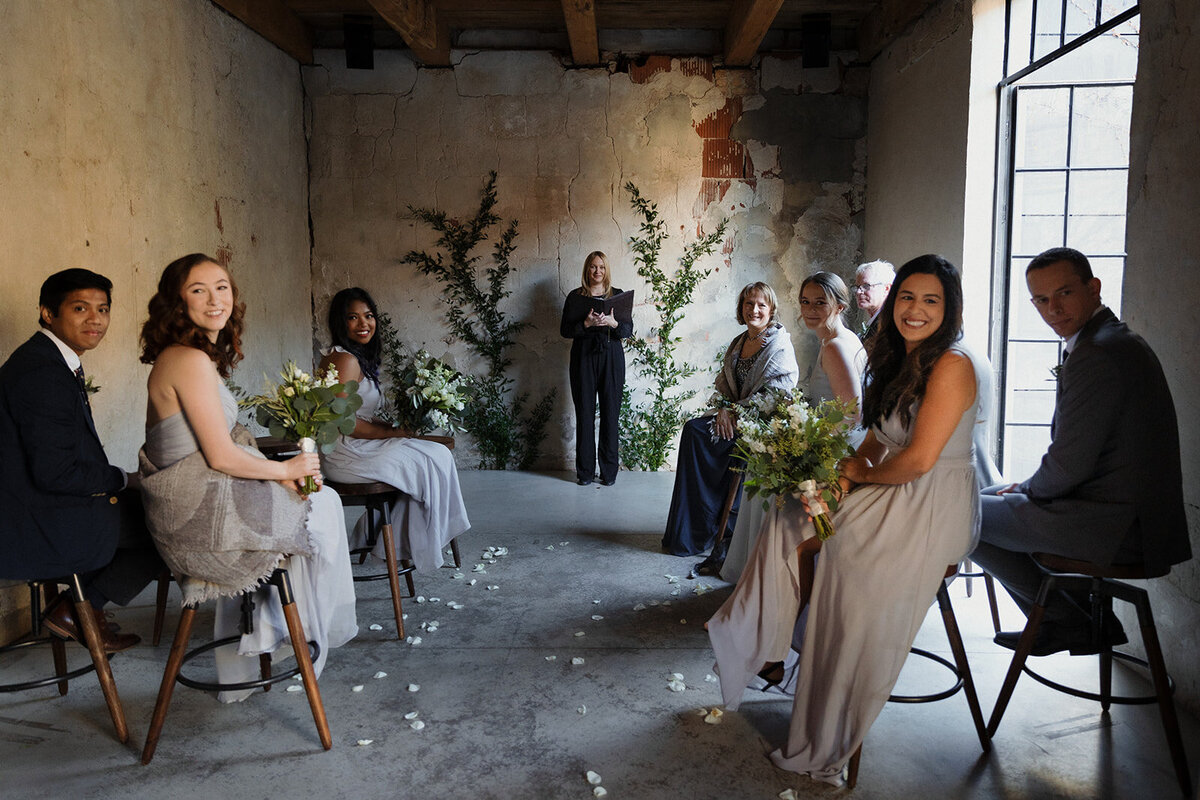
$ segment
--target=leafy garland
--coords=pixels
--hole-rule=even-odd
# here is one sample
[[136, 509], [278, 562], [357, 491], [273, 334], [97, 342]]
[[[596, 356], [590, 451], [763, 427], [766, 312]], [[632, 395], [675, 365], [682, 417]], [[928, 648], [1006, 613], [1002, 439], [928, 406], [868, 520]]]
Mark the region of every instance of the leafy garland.
[[686, 245], [674, 275], [667, 276], [658, 264], [663, 242], [669, 237], [656, 205], [643, 198], [635, 184], [627, 182], [624, 188], [631, 196], [631, 205], [642, 219], [638, 234], [630, 239], [638, 274], [649, 284], [651, 298], [658, 317], [658, 326], [652, 326], [645, 337], [637, 336], [627, 340], [634, 354], [633, 362], [640, 376], [651, 383], [649, 403], [634, 402], [628, 385], [624, 388], [620, 413], [620, 455], [627, 468], [655, 471], [661, 469], [686, 417], [683, 407], [697, 392], [679, 389], [680, 384], [699, 371], [696, 365], [676, 359], [676, 350], [682, 338], [674, 334], [675, 327], [681, 321], [698, 285], [711, 274], [712, 269], [699, 269], [696, 264], [701, 258], [712, 254], [724, 237], [728, 221], [723, 219], [714, 232]]
[[479, 207], [473, 217], [464, 222], [447, 217], [445, 212], [408, 205], [409, 211], [438, 234], [435, 254], [410, 250], [401, 261], [436, 279], [443, 287], [447, 323], [453, 335], [466, 343], [488, 363], [485, 375], [471, 377], [471, 399], [462, 413], [463, 423], [475, 438], [480, 454], [479, 466], [486, 469], [531, 468], [537, 459], [557, 393], [554, 388], [526, 412], [529, 392], [513, 393], [514, 380], [505, 374], [512, 362], [508, 352], [527, 323], [509, 319], [499, 304], [512, 293], [505, 285], [512, 268], [509, 259], [516, 246], [517, 220], [511, 220], [493, 245], [492, 266], [487, 267], [483, 286], [477, 279], [477, 265], [481, 257], [470, 252], [488, 237], [488, 230], [501, 221], [494, 210], [497, 200], [495, 171], [491, 172], [481, 193]]

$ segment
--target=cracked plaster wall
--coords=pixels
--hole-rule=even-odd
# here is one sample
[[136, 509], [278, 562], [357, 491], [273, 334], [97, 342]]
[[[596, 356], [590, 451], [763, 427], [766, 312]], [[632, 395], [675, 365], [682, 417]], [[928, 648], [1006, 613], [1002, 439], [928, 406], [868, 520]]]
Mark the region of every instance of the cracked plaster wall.
[[[574, 465], [574, 419], [567, 379], [569, 343], [557, 333], [565, 295], [579, 284], [583, 256], [596, 248], [609, 254], [617, 286], [636, 289], [643, 304], [648, 299], [633, 266], [627, 239], [638, 230], [623, 185], [632, 180], [660, 209], [670, 234], [661, 263], [673, 270], [684, 243], [728, 217], [730, 235], [724, 250], [705, 262], [715, 268], [680, 327], [682, 356], [704, 368], [691, 387], [706, 391], [711, 384], [715, 357], [739, 330], [733, 315], [737, 291], [748, 281], [767, 280], [781, 295], [781, 318], [792, 333], [803, 373], [815, 352], [815, 342], [798, 321], [796, 297], [801, 279], [812, 270], [831, 269], [849, 278], [860, 259], [866, 144], [866, 71], [835, 64], [827, 70], [802, 70], [798, 60], [765, 57], [760, 70], [714, 70], [708, 59], [655, 56], [629, 68], [566, 69], [549, 53], [455, 51], [453, 69], [418, 69], [403, 53], [377, 52], [375, 71], [346, 71], [341, 52], [317, 52], [315, 65], [304, 70], [312, 177], [314, 332], [318, 347], [328, 343], [324, 320], [331, 294], [350, 284], [366, 287], [396, 320], [402, 339], [471, 372], [478, 366], [462, 343], [449, 340], [438, 285], [399, 261], [408, 250], [433, 248], [430, 231], [407, 216], [408, 204], [436, 208], [458, 218], [473, 213], [488, 170], [497, 170], [500, 216], [520, 220], [508, 311], [531, 324], [515, 347], [513, 372], [518, 389], [539, 396], [553, 386], [560, 391], [539, 467], [564, 469]], [[634, 313], [640, 332], [650, 327], [652, 307], [641, 304]], [[456, 452], [461, 468], [477, 463], [468, 439]]]
[[[161, 270], [172, 259], [198, 250], [229, 260], [247, 303], [247, 359], [234, 377], [253, 388], [286, 357], [307, 359], [310, 348], [311, 307], [302, 90], [297, 63], [205, 0], [76, 0], [68, 4], [16, 0], [6, 3], [0, 41], [0, 242], [0, 359], [35, 332], [38, 290], [44, 277], [64, 267], [83, 266], [104, 274], [114, 281], [112, 321], [106, 338], [83, 362], [102, 390], [92, 402], [98, 429], [112, 462], [131, 470], [144, 437], [147, 366], [139, 364], [138, 332]], [[13, 602], [3, 601], [7, 620], [13, 620], [24, 602], [19, 591]]]
[[[1200, 234], [1194, 222], [1195, 209], [1200, 206], [1200, 166], [1195, 158], [1200, 149], [1200, 132], [1195, 123], [1195, 111], [1200, 105], [1200, 6], [1180, 0], [1142, 4], [1139, 59], [1131, 124], [1126, 263], [1122, 299], [1123, 318], [1156, 349], [1171, 387], [1180, 427], [1184, 496], [1194, 554], [1200, 555], [1200, 374], [1194, 329], [1195, 310], [1200, 303]], [[1175, 567], [1168, 577], [1147, 583], [1168, 666], [1178, 684], [1177, 696], [1195, 713], [1200, 707], [1200, 607], [1200, 562], [1194, 560]]]

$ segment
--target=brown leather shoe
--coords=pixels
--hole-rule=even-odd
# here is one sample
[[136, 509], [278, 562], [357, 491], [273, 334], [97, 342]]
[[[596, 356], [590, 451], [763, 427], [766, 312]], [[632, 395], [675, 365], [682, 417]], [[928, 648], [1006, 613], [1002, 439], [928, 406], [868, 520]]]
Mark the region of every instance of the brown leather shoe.
[[[48, 630], [61, 637], [74, 640], [82, 643], [83, 639], [75, 618], [73, 604], [66, 595], [60, 595], [43, 616], [43, 623]], [[136, 645], [142, 640], [136, 634], [121, 634], [111, 629], [102, 611], [91, 607], [100, 634], [101, 642], [105, 652], [112, 653], [119, 652]]]

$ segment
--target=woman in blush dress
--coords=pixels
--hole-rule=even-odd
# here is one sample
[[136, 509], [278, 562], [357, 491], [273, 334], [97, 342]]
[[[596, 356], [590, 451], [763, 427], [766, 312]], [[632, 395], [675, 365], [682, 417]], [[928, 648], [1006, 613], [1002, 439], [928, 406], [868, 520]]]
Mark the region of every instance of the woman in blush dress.
[[593, 309], [592, 299], [607, 299], [622, 291], [612, 286], [609, 266], [604, 252], [594, 251], [585, 258], [581, 286], [569, 293], [564, 303], [560, 327], [561, 336], [572, 339], [569, 367], [570, 387], [576, 415], [576, 482], [582, 486], [589, 485], [595, 477], [597, 450], [594, 434], [597, 398], [599, 402], [599, 477], [602, 485], [610, 486], [615, 483], [619, 466], [619, 414], [625, 379], [625, 357], [621, 340], [633, 336], [632, 322], [618, 323], [614, 313], [602, 314]]
[[[784, 326], [776, 320], [777, 297], [769, 285], [758, 282], [746, 285], [739, 294], [736, 309], [736, 320], [747, 327], [729, 345], [716, 381], [710, 409], [703, 415], [684, 424], [681, 434], [675, 481], [662, 547], [672, 555], [689, 556], [703, 552], [713, 545], [718, 533], [715, 528], [733, 476], [729, 469], [734, 453], [738, 409], [750, 403], [760, 393], [771, 389], [790, 390], [796, 385], [798, 369], [790, 338]], [[727, 543], [736, 521], [741, 494], [739, 490], [734, 500], [722, 542]]]
[[[362, 401], [353, 433], [339, 437], [333, 452], [323, 457], [324, 472], [330, 480], [347, 483], [380, 481], [405, 493], [394, 505], [391, 515], [399, 558], [412, 561], [417, 572], [428, 572], [443, 566], [443, 548], [470, 527], [452, 452], [441, 443], [413, 438], [411, 432], [375, 420], [383, 399], [380, 377], [381, 345], [376, 333], [377, 305], [364, 289], [353, 287], [339, 291], [331, 300], [327, 322], [333, 345], [321, 361], [321, 366], [335, 365], [341, 381], [357, 380]], [[351, 547], [365, 547], [368, 537], [366, 514], [355, 525]], [[381, 537], [375, 545], [374, 555], [384, 559], [384, 544]]]
[[[886, 702], [948, 564], [957, 563], [973, 546], [979, 530], [979, 498], [973, 458], [973, 437], [979, 400], [979, 368], [960, 346], [962, 293], [957, 269], [942, 257], [928, 254], [902, 266], [880, 316], [880, 333], [870, 340], [863, 420], [870, 430], [856, 456], [843, 461], [841, 482], [846, 494], [833, 518], [837, 533], [822, 545], [803, 633], [789, 739], [771, 758], [778, 766], [840, 786], [844, 768]], [[736, 708], [748, 683], [757, 673], [771, 685], [781, 678], [776, 670], [790, 648], [803, 590], [799, 582], [797, 548], [816, 533], [810, 519], [799, 509], [789, 524], [765, 525], [735, 591], [708, 624], [727, 708]]]
[[[143, 468], [147, 510], [164, 506], [168, 517], [183, 518], [194, 511], [177, 507], [176, 496], [154, 497], [155, 478], [200, 450], [213, 478], [213, 488], [205, 497], [221, 498], [216, 485], [232, 476], [232, 495], [270, 498], [270, 493], [283, 491], [266, 483], [275, 480], [296, 493], [304, 476], [321, 477], [316, 454], [302, 454], [283, 462], [270, 461], [234, 442], [231, 432], [236, 424], [237, 404], [223, 381], [242, 357], [241, 336], [245, 307], [230, 273], [210, 257], [192, 253], [167, 265], [149, 305], [149, 317], [142, 327], [142, 362], [153, 365], [148, 379], [147, 438], [143, 454], [152, 469]], [[344, 644], [357, 633], [355, 602], [342, 504], [333, 490], [321, 489], [307, 497], [308, 507], [299, 511], [305, 529], [299, 532], [306, 554], [278, 555], [278, 564], [287, 568], [305, 635], [321, 647], [313, 667], [320, 673], [330, 649]], [[289, 637], [280, 604], [272, 599], [270, 586], [257, 589], [253, 632], [242, 636], [236, 653], [222, 647], [214, 654], [221, 683], [249, 681], [258, 677], [259, 659], [247, 657], [278, 650]], [[236, 594], [217, 599], [216, 638], [237, 634], [241, 604]], [[261, 518], [248, 521], [250, 525], [270, 526], [272, 504], [257, 505]], [[221, 700], [242, 700], [251, 693], [247, 691], [221, 693]], [[255, 575], [247, 577], [251, 585], [267, 576]], [[211, 535], [211, 531], [195, 530], [196, 537]], [[183, 581], [186, 601], [189, 581]]]
[[[835, 398], [854, 405], [853, 420], [855, 427], [850, 437], [850, 444], [857, 449], [867, 434], [860, 426], [863, 390], [862, 375], [866, 365], [866, 353], [859, 338], [844, 324], [844, 313], [849, 305], [848, 291], [843, 280], [834, 273], [822, 271], [810, 275], [801, 284], [799, 298], [802, 322], [819, 339], [819, 351], [810, 371], [805, 395], [814, 403]], [[701, 574], [719, 574], [725, 581], [736, 582], [740, 576], [766, 514], [759, 500], [741, 509], [724, 562], [710, 565], [706, 562], [696, 570]]]

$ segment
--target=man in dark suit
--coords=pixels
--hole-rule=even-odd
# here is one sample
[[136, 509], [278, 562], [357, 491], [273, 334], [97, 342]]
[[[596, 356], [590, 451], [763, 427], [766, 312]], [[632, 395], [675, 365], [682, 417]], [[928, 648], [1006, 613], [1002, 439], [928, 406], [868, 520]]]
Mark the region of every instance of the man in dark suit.
[[[1192, 557], [1183, 501], [1180, 449], [1175, 408], [1161, 365], [1151, 348], [1101, 303], [1100, 284], [1084, 254], [1070, 248], [1053, 248], [1033, 258], [1025, 273], [1032, 301], [1046, 323], [1064, 340], [1063, 362], [1057, 372], [1058, 391], [1051, 430], [1051, 444], [1034, 475], [1021, 484], [984, 490], [981, 542], [970, 558], [1002, 582], [1026, 615], [1036, 598], [1042, 575], [1029, 553], [1042, 552], [1103, 564], [1144, 562], [1150, 570], [1163, 569]], [[1077, 654], [1097, 651], [1091, 633], [1089, 598], [1061, 593], [1050, 598], [1032, 655], [1046, 655], [1066, 649]], [[1114, 617], [1105, 633], [1111, 644], [1123, 644], [1126, 637]], [[1020, 632], [1001, 632], [996, 643], [1014, 649]]]
[[[39, 295], [40, 331], [15, 350], [0, 369], [0, 577], [23, 579], [51, 578], [79, 572], [107, 651], [115, 652], [137, 644], [139, 636], [118, 633], [106, 621], [101, 608], [110, 601], [123, 605], [133, 599], [163, 567], [139, 517], [136, 491], [121, 491], [138, 479], [109, 464], [93, 422], [80, 356], [98, 345], [108, 329], [112, 284], [107, 278], [85, 269], [68, 269], [46, 278]], [[64, 595], [46, 610], [45, 626], [60, 636], [78, 639], [80, 635], [71, 604]], [[125, 517], [129, 524], [122, 525], [122, 505], [135, 505]]]

